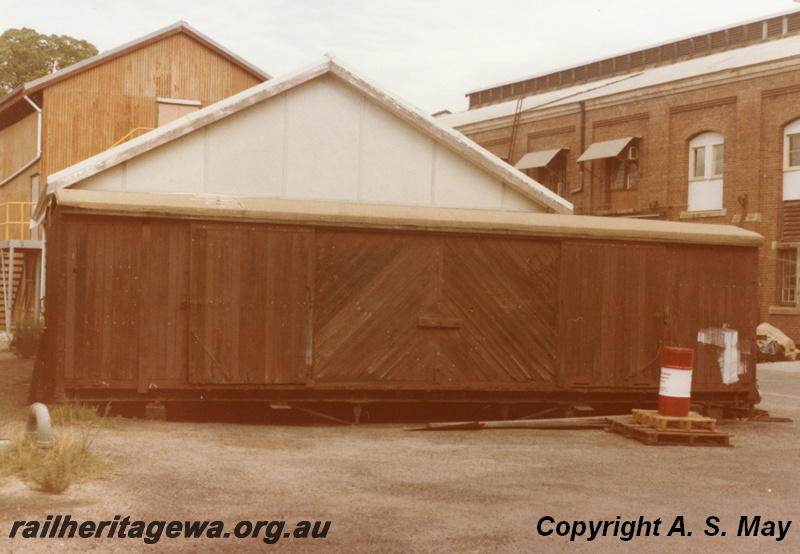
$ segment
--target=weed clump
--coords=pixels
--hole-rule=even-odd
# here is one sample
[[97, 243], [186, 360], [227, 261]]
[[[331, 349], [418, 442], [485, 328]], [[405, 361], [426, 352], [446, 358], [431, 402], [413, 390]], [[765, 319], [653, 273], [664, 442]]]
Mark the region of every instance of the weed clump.
[[80, 405], [56, 405], [51, 414], [51, 420], [54, 424], [53, 447], [49, 449], [42, 449], [37, 446], [35, 437], [24, 436], [13, 441], [0, 450], [0, 474], [14, 475], [29, 483], [37, 490], [52, 494], [60, 494], [67, 490], [70, 485], [108, 477], [111, 472], [111, 464], [97, 456], [90, 448], [100, 428], [107, 425], [95, 409]]

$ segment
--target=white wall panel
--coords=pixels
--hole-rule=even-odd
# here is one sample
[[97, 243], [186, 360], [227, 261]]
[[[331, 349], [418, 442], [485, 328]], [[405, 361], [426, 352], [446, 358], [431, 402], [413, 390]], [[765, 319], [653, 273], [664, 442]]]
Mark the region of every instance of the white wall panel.
[[690, 181], [688, 189], [688, 211], [700, 211], [719, 210], [723, 208], [723, 179], [713, 180]]
[[252, 197], [279, 197], [283, 193], [285, 96], [282, 95], [215, 123], [208, 127], [206, 136], [207, 166], [207, 192]]
[[416, 205], [430, 205], [432, 200], [433, 157], [434, 141], [395, 116], [370, 101], [366, 101], [364, 105], [361, 156], [361, 201], [375, 203], [392, 203]]
[[286, 194], [287, 198], [304, 198], [326, 200], [357, 200], [358, 191], [361, 109], [364, 99], [359, 93], [335, 81], [334, 77], [324, 76], [302, 84], [286, 93], [287, 127], [285, 147]]
[[205, 179], [205, 130], [200, 130], [163, 145], [127, 162], [126, 173], [126, 187], [128, 191], [159, 192], [203, 192]]
[[436, 151], [434, 177], [434, 205], [441, 207], [455, 207], [485, 209], [502, 209], [503, 184], [475, 166], [471, 164], [445, 147], [437, 146]]
[[783, 201], [800, 200], [800, 170], [793, 170], [791, 171], [784, 171], [783, 176]]
[[509, 211], [518, 211], [540, 213], [546, 212], [546, 209], [532, 200], [506, 185], [504, 185], [504, 190], [502, 208]]
[[95, 175], [80, 183], [80, 188], [91, 190], [112, 190], [121, 191], [125, 190], [125, 163]]

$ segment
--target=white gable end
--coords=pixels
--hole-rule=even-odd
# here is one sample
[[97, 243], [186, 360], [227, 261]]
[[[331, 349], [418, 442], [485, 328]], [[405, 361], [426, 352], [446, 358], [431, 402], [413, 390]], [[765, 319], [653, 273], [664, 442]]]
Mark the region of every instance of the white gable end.
[[319, 65], [259, 85], [49, 176], [47, 189], [36, 208], [32, 221], [40, 223], [56, 190], [67, 188], [155, 193], [226, 196], [235, 199], [287, 199], [366, 204], [536, 212], [572, 213], [572, 204], [503, 162], [458, 132], [442, 127], [436, 120], [387, 93], [330, 58]]
[[148, 192], [205, 193], [249, 197], [278, 198], [542, 212], [544, 208], [501, 182], [497, 177], [478, 167], [404, 121], [333, 75], [325, 74], [128, 160], [111, 170], [98, 173], [76, 184], [75, 188]]

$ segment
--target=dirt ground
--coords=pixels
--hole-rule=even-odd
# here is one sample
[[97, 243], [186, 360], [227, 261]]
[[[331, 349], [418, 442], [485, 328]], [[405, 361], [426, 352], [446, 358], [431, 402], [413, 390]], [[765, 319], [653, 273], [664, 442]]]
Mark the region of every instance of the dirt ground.
[[[600, 430], [569, 431], [497, 430], [433, 432], [407, 432], [400, 424], [348, 426], [162, 422], [125, 419], [99, 432], [92, 449], [114, 463], [115, 478], [74, 486], [58, 497], [35, 492], [16, 479], [0, 479], [0, 552], [87, 551], [211, 551], [430, 552], [620, 551], [625, 552], [798, 552], [800, 541], [800, 486], [797, 479], [800, 447], [800, 363], [763, 365], [759, 369], [763, 406], [774, 416], [793, 417], [793, 423], [720, 422], [720, 430], [733, 434], [732, 448], [652, 447]], [[14, 521], [45, 520], [47, 515], [68, 515], [78, 522], [130, 517], [130, 521], [221, 520], [229, 533], [241, 521], [287, 521], [284, 531], [292, 531], [299, 521], [331, 521], [326, 538], [281, 538], [276, 544], [265, 544], [266, 526], [256, 538], [160, 538], [155, 548], [136, 538], [49, 539], [9, 538]], [[0, 439], [22, 432], [30, 364], [0, 353], [0, 421]], [[540, 536], [536, 526], [546, 516], [542, 531], [554, 530], [559, 523], [611, 521], [606, 535], [590, 541], [585, 537]], [[637, 536], [625, 541], [613, 532], [618, 516], [620, 521], [660, 521], [659, 536]], [[757, 515], [761, 534], [792, 521], [782, 541], [775, 536], [736, 536], [742, 515], [751, 523]], [[667, 533], [681, 515], [685, 532]], [[715, 516], [716, 537], [706, 522]]]

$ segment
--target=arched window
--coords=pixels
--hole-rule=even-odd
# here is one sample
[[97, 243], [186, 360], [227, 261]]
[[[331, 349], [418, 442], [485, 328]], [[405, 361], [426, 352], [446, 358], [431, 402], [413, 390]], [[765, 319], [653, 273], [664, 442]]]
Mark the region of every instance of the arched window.
[[784, 171], [783, 180], [783, 201], [800, 200], [800, 119], [791, 123], [784, 128], [784, 162], [783, 167]]
[[688, 193], [688, 211], [702, 211], [721, 210], [723, 206], [724, 139], [722, 134], [714, 132], [705, 132], [692, 139], [689, 144]]

